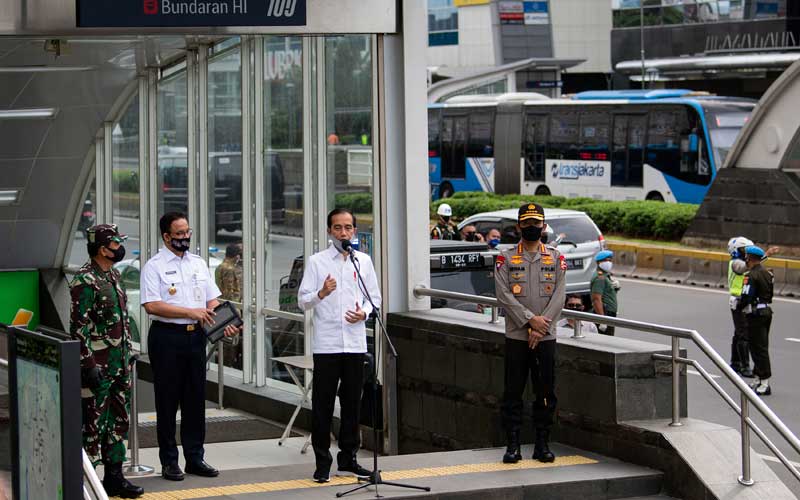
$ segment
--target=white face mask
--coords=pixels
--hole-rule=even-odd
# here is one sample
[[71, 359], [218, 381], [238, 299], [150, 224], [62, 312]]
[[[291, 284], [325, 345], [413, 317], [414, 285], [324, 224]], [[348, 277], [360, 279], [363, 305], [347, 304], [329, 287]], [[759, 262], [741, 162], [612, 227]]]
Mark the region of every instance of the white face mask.
[[611, 272], [611, 271], [613, 267], [613, 262], [609, 261], [603, 261], [598, 264], [599, 268], [606, 272]]

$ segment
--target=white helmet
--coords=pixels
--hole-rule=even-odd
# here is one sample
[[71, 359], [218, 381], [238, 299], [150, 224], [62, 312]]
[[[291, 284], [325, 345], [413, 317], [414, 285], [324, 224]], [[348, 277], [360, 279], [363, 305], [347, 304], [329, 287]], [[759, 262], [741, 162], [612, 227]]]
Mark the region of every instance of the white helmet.
[[448, 217], [452, 216], [452, 210], [449, 204], [443, 203], [441, 204], [440, 204], [437, 210], [437, 214], [444, 217]]
[[733, 257], [738, 257], [738, 250], [744, 248], [748, 246], [754, 245], [753, 241], [743, 236], [739, 236], [730, 239], [727, 247], [729, 254]]

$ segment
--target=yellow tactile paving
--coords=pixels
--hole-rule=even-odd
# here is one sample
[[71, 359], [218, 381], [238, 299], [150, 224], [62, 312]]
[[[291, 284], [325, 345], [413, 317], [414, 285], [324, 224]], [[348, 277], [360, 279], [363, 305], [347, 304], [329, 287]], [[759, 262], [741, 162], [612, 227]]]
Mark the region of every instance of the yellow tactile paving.
[[[310, 488], [348, 485], [357, 483], [356, 478], [344, 477], [332, 477], [330, 483], [317, 483], [309, 479], [303, 479], [243, 484], [214, 487], [147, 493], [140, 498], [144, 500], [185, 500], [237, 494], [260, 493]], [[506, 464], [494, 462], [423, 468], [382, 472], [383, 480], [391, 481], [490, 472], [558, 467], [577, 465], [596, 464], [596, 460], [578, 455], [557, 457], [554, 463], [543, 463], [533, 460], [523, 460], [515, 464]]]

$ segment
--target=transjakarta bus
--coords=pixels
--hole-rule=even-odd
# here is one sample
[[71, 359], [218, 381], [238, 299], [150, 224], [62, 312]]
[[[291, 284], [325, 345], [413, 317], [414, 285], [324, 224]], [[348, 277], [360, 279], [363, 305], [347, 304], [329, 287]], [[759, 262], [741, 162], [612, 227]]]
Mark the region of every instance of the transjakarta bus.
[[718, 97], [684, 90], [584, 91], [568, 99], [529, 98], [533, 95], [469, 96], [454, 98], [445, 103], [429, 105], [429, 168], [432, 199], [447, 197], [458, 191], [480, 191], [620, 200], [654, 200], [690, 203], [701, 203], [727, 153], [755, 105], [755, 101], [743, 98]]

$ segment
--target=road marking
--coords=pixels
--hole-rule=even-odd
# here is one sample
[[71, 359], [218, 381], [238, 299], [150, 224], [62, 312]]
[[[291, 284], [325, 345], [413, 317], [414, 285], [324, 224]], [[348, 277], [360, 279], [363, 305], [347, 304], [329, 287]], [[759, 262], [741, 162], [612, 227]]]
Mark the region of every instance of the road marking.
[[[766, 455], [757, 453], [757, 455], [761, 458], [766, 461], [783, 464], [779, 459], [771, 455]], [[796, 462], [790, 461], [788, 462], [796, 468], [800, 468], [800, 463]]]
[[[702, 378], [702, 374], [696, 371], [691, 369], [687, 369], [687, 373], [692, 375], [701, 376]], [[713, 379], [717, 379], [722, 378], [721, 376], [712, 374], [709, 374], [709, 376]]]
[[[703, 287], [668, 283], [639, 279], [618, 277], [617, 279], [622, 282], [637, 283], [641, 284], [680, 289], [685, 290], [694, 290], [700, 292], [704, 292], [725, 295], [729, 295], [729, 292], [723, 289], [715, 289]], [[773, 297], [773, 302], [783, 302], [796, 304], [800, 303], [800, 299], [781, 297]]]
[[800, 343], [800, 339], [798, 338], [786, 338], [786, 340], [792, 342], [796, 342]]

